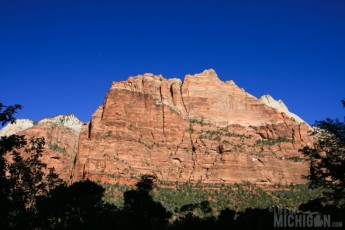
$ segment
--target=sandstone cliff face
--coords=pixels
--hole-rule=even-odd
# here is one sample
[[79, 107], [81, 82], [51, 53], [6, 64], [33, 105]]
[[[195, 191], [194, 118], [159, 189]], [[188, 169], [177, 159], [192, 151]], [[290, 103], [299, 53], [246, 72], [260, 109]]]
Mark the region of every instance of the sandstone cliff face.
[[[79, 135], [82, 124], [74, 115], [60, 115], [55, 117], [43, 119], [34, 125], [32, 121], [19, 119], [13, 124], [9, 124], [0, 131], [4, 131], [5, 129], [7, 135], [16, 134], [21, 135], [25, 135], [27, 139], [34, 137], [44, 137], [46, 143], [42, 158], [42, 161], [47, 164], [47, 168], [54, 167], [61, 178], [66, 181], [69, 182], [72, 176], [78, 148]], [[6, 130], [13, 130], [10, 134]], [[29, 126], [25, 124], [30, 124]]]
[[87, 178], [104, 182], [122, 181], [124, 179], [138, 178], [141, 174], [155, 174], [161, 181], [174, 182], [231, 183], [249, 181], [257, 184], [286, 183], [303, 183], [301, 176], [307, 173], [308, 165], [297, 150], [311, 142], [308, 136], [309, 127], [306, 123], [298, 121], [289, 114], [270, 106], [236, 86], [234, 82], [221, 82], [213, 70], [207, 70], [199, 74], [186, 76], [183, 83], [178, 79], [165, 79], [161, 76], [147, 74], [131, 77], [127, 81], [113, 82], [104, 102], [93, 115], [91, 121], [82, 127], [79, 142], [79, 149], [73, 173], [73, 181]]

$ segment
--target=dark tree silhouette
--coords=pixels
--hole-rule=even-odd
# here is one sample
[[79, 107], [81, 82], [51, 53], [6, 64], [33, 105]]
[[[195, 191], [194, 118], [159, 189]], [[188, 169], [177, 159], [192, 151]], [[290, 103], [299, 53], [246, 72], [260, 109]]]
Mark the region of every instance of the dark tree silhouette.
[[234, 229], [274, 229], [274, 224], [273, 213], [266, 209], [247, 209], [243, 212], [236, 213], [234, 210], [226, 209], [221, 211], [220, 215], [217, 217], [208, 217], [202, 218], [195, 216], [191, 213], [189, 213], [184, 217], [177, 220], [169, 226], [169, 229], [217, 229], [221, 230]]
[[219, 217], [218, 215], [217, 225], [217, 229], [231, 229], [233, 226], [234, 228], [236, 212], [232, 210], [228, 209], [226, 209], [221, 211]]
[[15, 121], [15, 117], [13, 115], [18, 111], [16, 110], [22, 109], [22, 106], [18, 104], [16, 104], [12, 106], [5, 106], [4, 104], [0, 103], [0, 120], [1, 126], [3, 126], [10, 122], [10, 123], [14, 123]]
[[274, 225], [273, 218], [273, 213], [271, 212], [267, 209], [247, 209], [243, 212], [239, 213], [235, 223], [236, 228], [247, 229], [263, 229], [261, 230], [268, 229], [273, 229], [273, 223]]
[[[345, 193], [345, 120], [341, 121], [338, 119], [332, 119], [328, 118], [322, 121], [317, 121], [314, 125], [318, 128], [313, 133], [317, 140], [314, 144], [314, 147], [304, 147], [301, 151], [310, 158], [310, 172], [307, 177], [310, 182], [310, 187], [322, 187], [331, 192], [325, 192], [325, 197], [328, 202], [331, 202], [336, 205], [345, 205], [341, 203]], [[345, 106], [345, 101], [342, 100], [343, 106]]]
[[[23, 136], [13, 135], [0, 138], [0, 229], [145, 229], [241, 229], [271, 229], [273, 224], [273, 214], [267, 209], [248, 209], [243, 212], [238, 212], [228, 209], [222, 210], [218, 217], [213, 215], [212, 207], [209, 201], [202, 201], [198, 203], [185, 205], [178, 209], [172, 219], [172, 214], [165, 209], [161, 203], [154, 201], [151, 195], [156, 177], [149, 175], [143, 175], [136, 185], [136, 189], [124, 192], [124, 206], [122, 210], [113, 205], [107, 204], [103, 201], [105, 188], [89, 180], [76, 182], [68, 186], [58, 177], [53, 168], [49, 169], [49, 174], [45, 175], [47, 165], [40, 161], [45, 143], [43, 138], [33, 138], [28, 140]], [[339, 203], [344, 193], [344, 143], [345, 123], [338, 120], [327, 119], [316, 123], [319, 128], [317, 134], [319, 138], [314, 147], [306, 147], [301, 151], [311, 159], [310, 174], [308, 178], [313, 186], [321, 186], [331, 190], [330, 200]], [[300, 206], [301, 210], [311, 210], [310, 206], [332, 215], [332, 219], [344, 221], [343, 213], [344, 209], [336, 208], [329, 204], [323, 206], [319, 200], [314, 200]], [[0, 103], [0, 126], [15, 122], [14, 115], [21, 105], [5, 106]], [[201, 211], [204, 217], [194, 216]]]
[[125, 200], [124, 212], [127, 216], [127, 220], [124, 226], [126, 226], [126, 229], [161, 229], [167, 224], [170, 217], [171, 213], [167, 212], [165, 208], [159, 203], [154, 201], [151, 197], [150, 192], [153, 188], [154, 181], [155, 177], [150, 175], [143, 175], [140, 180], [136, 185], [137, 189], [128, 191], [124, 193], [124, 202]]
[[[34, 217], [36, 201], [40, 196], [46, 196], [49, 190], [62, 183], [56, 174], [53, 167], [46, 178], [45, 173], [46, 165], [40, 161], [45, 143], [43, 138], [32, 138], [28, 140], [23, 136], [15, 135], [10, 136], [0, 138], [0, 228], [11, 228], [24, 229], [31, 228], [34, 222]], [[16, 122], [13, 116], [17, 110], [22, 108], [20, 105], [6, 106], [0, 103], [0, 120], [1, 126]]]
[[117, 224], [117, 210], [115, 206], [105, 204], [102, 199], [105, 189], [101, 186], [93, 182], [87, 180], [76, 182], [69, 186], [63, 185], [60, 186], [51, 191], [49, 195], [39, 200], [37, 205], [39, 224], [40, 228], [45, 229], [113, 229]]

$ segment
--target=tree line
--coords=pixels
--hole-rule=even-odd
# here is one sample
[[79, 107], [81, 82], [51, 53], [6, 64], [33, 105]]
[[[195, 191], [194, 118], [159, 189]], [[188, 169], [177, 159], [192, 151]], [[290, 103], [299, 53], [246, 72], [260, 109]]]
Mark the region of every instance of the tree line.
[[[274, 224], [272, 209], [247, 209], [241, 212], [236, 212], [230, 209], [224, 209], [216, 216], [207, 215], [203, 218], [194, 215], [193, 211], [197, 208], [206, 214], [211, 211], [208, 200], [195, 204], [184, 205], [178, 212], [185, 213], [185, 215], [178, 217], [166, 210], [162, 204], [154, 200], [150, 193], [154, 187], [155, 177], [148, 175], [143, 175], [134, 189], [124, 192], [124, 206], [120, 207], [104, 202], [103, 198], [105, 189], [96, 183], [88, 180], [76, 182], [68, 185], [60, 179], [53, 168], [49, 168], [40, 159], [43, 153], [45, 142], [44, 138], [37, 137], [28, 139], [21, 135], [13, 135], [0, 138], [0, 229], [191, 229], [215, 229], [246, 228], [263, 229], [272, 228]], [[306, 147], [301, 150], [310, 160], [310, 173], [306, 176], [310, 183], [311, 187], [324, 187], [324, 196], [301, 205], [299, 211], [316, 211], [322, 213], [330, 213], [335, 218], [344, 222], [343, 213], [344, 209], [345, 153], [345, 121], [327, 119], [314, 124], [319, 128], [312, 134], [318, 137], [313, 147]], [[15, 113], [23, 107], [19, 105], [7, 106], [0, 103], [0, 122], [2, 127], [9, 123], [15, 123]]]

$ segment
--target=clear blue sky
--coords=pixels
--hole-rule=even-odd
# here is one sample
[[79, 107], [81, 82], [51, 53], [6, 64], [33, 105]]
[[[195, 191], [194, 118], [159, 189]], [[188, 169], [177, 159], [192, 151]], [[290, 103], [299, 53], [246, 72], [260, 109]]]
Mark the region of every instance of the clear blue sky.
[[328, 117], [343, 117], [345, 113], [340, 102], [345, 96], [345, 1], [341, 0], [266, 0], [248, 1], [244, 0], [232, 1], [177, 0], [145, 1], [106, 1], [22, 0], [0, 0], [0, 101], [6, 104], [20, 103], [25, 107], [16, 117], [37, 120], [59, 114], [75, 114], [84, 122], [88, 121], [98, 105], [102, 104], [111, 81], [124, 80], [129, 76], [148, 72], [160, 74], [167, 78], [176, 77], [182, 78], [189, 73], [197, 73], [209, 68], [215, 69], [222, 80], [234, 80], [238, 85], [257, 97], [267, 93], [278, 99], [282, 99], [292, 112], [296, 113], [309, 123]]

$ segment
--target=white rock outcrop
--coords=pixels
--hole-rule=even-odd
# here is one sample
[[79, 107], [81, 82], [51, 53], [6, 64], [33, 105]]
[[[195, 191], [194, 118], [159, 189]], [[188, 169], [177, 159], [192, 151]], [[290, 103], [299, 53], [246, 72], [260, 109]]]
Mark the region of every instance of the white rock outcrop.
[[261, 96], [260, 100], [268, 106], [286, 114], [287, 115], [292, 118], [299, 123], [306, 123], [305, 121], [295, 114], [290, 112], [282, 100], [275, 100], [272, 96], [268, 95], [265, 95]]
[[[66, 127], [78, 133], [80, 133], [81, 128], [83, 123], [74, 115], [72, 114], [70, 115], [60, 115], [50, 118], [45, 118], [39, 121], [38, 124], [51, 123], [52, 123], [59, 126]], [[0, 130], [0, 137], [3, 136], [9, 136], [20, 132], [30, 128], [34, 126], [34, 121], [27, 119], [17, 119], [15, 123], [7, 125]]]
[[32, 120], [26, 119], [17, 119], [15, 123], [11, 124], [9, 124], [4, 127], [0, 130], [0, 137], [3, 136], [9, 136], [25, 130], [34, 126], [34, 122]]
[[78, 133], [80, 132], [82, 124], [83, 124], [75, 115], [71, 114], [72, 115], [60, 115], [50, 118], [45, 118], [39, 121], [38, 124], [48, 123], [52, 123], [57, 125], [69, 128], [77, 132]]

